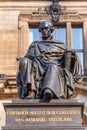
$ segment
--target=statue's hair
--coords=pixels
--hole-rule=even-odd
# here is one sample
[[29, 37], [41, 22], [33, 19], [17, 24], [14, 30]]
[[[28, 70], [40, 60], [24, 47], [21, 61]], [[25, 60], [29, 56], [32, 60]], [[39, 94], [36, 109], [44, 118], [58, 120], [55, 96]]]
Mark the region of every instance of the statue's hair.
[[41, 29], [45, 27], [49, 27], [51, 30], [52, 33], [54, 29], [53, 23], [51, 21], [47, 20], [44, 20], [40, 22], [39, 28], [39, 32], [41, 32]]

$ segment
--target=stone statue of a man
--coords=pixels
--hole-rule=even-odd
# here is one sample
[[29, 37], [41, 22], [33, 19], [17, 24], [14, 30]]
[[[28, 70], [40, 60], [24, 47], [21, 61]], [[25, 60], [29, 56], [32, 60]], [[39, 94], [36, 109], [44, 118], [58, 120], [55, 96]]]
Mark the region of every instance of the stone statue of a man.
[[[20, 58], [19, 65], [19, 71], [17, 75], [17, 81], [19, 97], [21, 98], [30, 99], [37, 98], [44, 102], [48, 102], [52, 99], [58, 99], [62, 98], [64, 99], [69, 98], [73, 95], [74, 91], [74, 88], [73, 83], [77, 81], [81, 78], [81, 65], [79, 60], [77, 56], [73, 50], [68, 50], [65, 44], [59, 41], [55, 41], [52, 39], [52, 35], [51, 35], [54, 29], [53, 25], [50, 21], [46, 20], [44, 21], [42, 21], [39, 26], [39, 32], [40, 32], [42, 37], [42, 41], [34, 41], [30, 46], [24, 58]], [[66, 63], [68, 62], [66, 52], [69, 52], [68, 59], [70, 59], [70, 63]], [[68, 70], [67, 65], [69, 65], [69, 69]]]

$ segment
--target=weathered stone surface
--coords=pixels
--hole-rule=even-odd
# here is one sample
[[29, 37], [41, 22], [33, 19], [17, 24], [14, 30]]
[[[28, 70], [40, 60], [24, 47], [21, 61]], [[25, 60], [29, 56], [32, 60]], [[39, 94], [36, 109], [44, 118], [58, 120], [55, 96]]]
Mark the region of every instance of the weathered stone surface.
[[5, 111], [3, 107], [3, 103], [11, 103], [11, 100], [0, 100], [0, 130], [1, 130], [1, 127], [4, 126], [5, 126]]

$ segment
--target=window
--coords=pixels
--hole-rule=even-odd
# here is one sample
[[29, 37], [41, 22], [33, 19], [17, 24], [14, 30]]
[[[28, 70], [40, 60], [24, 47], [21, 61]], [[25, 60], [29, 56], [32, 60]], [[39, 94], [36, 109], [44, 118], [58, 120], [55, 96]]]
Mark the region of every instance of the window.
[[39, 40], [40, 40], [40, 34], [38, 30], [38, 28], [30, 28], [29, 32], [30, 30], [30, 41], [29, 42], [31, 43], [36, 40], [36, 41]]
[[78, 56], [81, 62], [82, 66], [82, 75], [84, 73], [83, 60], [83, 41], [82, 32], [82, 28], [80, 27], [78, 28], [74, 27], [76, 28], [72, 28], [72, 48], [75, 49]]
[[[62, 42], [66, 43], [66, 28], [59, 28], [55, 29], [55, 31], [53, 33], [53, 38], [54, 40], [58, 40]], [[39, 40], [40, 40], [40, 34], [38, 30], [38, 28], [30, 28], [29, 32], [30, 30], [30, 43], [32, 43], [32, 41]]]
[[72, 48], [77, 49], [83, 49], [83, 43], [82, 32], [82, 28], [72, 28]]
[[55, 29], [55, 30], [53, 34], [53, 36], [54, 38], [52, 39], [60, 41], [66, 44], [66, 28], [59, 28]]

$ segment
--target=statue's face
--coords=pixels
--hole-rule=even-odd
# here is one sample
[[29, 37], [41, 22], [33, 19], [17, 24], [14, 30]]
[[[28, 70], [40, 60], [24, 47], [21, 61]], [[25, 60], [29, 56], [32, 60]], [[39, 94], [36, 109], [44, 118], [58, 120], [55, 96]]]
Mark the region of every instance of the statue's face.
[[51, 29], [49, 27], [45, 27], [41, 29], [41, 34], [43, 39], [48, 39], [51, 35]]

